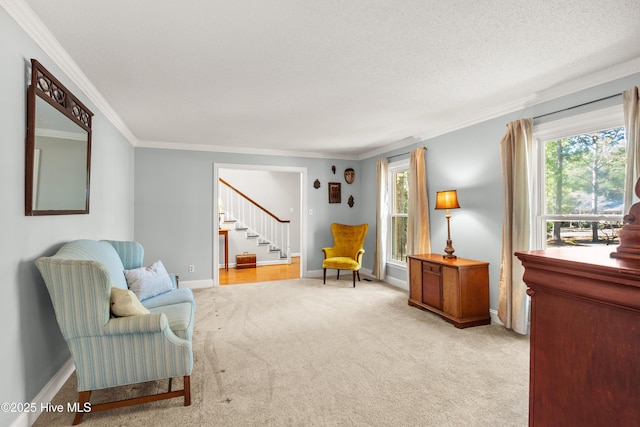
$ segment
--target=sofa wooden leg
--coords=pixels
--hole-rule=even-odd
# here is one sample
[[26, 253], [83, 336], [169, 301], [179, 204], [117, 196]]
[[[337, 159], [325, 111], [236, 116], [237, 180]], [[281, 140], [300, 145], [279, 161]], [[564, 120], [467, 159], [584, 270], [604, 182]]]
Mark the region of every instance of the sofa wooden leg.
[[191, 405], [190, 384], [190, 376], [184, 376], [184, 387], [183, 385], [184, 393], [184, 406], [189, 406]]
[[359, 269], [358, 271], [357, 269], [356, 274], [357, 272], [357, 278], [359, 282], [360, 280]]
[[326, 268], [324, 268], [323, 271], [323, 284], [326, 284]]
[[337, 273], [336, 281], [337, 280], [339, 280], [340, 271], [338, 268]]
[[83, 410], [87, 402], [89, 402], [91, 391], [82, 391], [78, 393], [78, 407], [79, 411], [75, 415], [72, 425], [77, 425], [81, 423], [84, 414]]
[[356, 277], [357, 271], [354, 270], [353, 273], [353, 286], [355, 289], [356, 283]]

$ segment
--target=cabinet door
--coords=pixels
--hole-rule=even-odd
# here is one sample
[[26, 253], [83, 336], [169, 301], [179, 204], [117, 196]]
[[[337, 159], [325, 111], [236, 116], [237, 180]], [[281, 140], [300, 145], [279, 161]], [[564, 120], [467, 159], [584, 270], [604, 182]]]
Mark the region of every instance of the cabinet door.
[[442, 309], [441, 267], [440, 265], [423, 262], [422, 275], [423, 273], [422, 302], [437, 309]]
[[457, 318], [461, 317], [460, 303], [461, 297], [459, 290], [460, 283], [459, 278], [459, 271], [457, 268], [443, 267], [442, 277], [443, 299], [443, 311], [448, 314]]
[[409, 275], [410, 295], [410, 299], [417, 302], [422, 302], [422, 261], [414, 258], [409, 258]]

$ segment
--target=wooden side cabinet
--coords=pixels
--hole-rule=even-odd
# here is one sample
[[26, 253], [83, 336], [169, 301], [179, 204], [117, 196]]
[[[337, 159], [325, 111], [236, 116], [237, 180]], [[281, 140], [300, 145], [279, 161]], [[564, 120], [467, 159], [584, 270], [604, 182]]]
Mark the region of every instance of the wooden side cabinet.
[[408, 304], [432, 311], [459, 328], [490, 324], [491, 320], [489, 312], [489, 284], [488, 263], [460, 258], [449, 260], [438, 254], [424, 254], [408, 256], [410, 294]]

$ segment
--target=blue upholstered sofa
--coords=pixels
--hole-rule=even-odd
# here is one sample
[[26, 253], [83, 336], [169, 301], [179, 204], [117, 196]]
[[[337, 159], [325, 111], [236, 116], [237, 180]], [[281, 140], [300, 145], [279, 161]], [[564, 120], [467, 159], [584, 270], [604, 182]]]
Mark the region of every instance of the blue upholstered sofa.
[[[142, 267], [144, 251], [140, 243], [127, 241], [76, 240], [65, 244], [52, 257], [41, 257], [35, 262], [47, 286], [61, 331], [69, 347], [76, 367], [79, 408], [83, 408], [93, 390], [163, 379], [169, 379], [168, 392], [120, 401], [92, 405], [92, 412], [107, 409], [175, 397], [184, 397], [184, 406], [190, 405], [190, 377], [193, 365], [192, 337], [194, 325], [195, 301], [190, 288], [178, 288], [176, 277], [171, 275], [171, 290], [141, 301], [150, 313], [115, 318], [110, 309], [112, 287], [128, 290], [125, 271]], [[183, 390], [171, 391], [171, 378], [184, 378]], [[79, 411], [74, 420], [74, 424], [81, 422], [83, 415]]]

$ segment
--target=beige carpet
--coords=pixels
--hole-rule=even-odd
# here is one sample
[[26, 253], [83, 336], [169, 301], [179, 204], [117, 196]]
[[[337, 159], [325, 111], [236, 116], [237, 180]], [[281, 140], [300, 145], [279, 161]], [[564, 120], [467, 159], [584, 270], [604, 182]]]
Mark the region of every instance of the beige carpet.
[[[427, 426], [526, 426], [528, 417], [528, 339], [494, 325], [460, 330], [431, 313], [407, 305], [407, 292], [373, 281], [361, 281], [354, 290], [348, 278], [341, 281], [310, 279], [260, 283], [196, 290], [197, 316], [194, 338], [194, 368], [192, 378], [192, 406], [184, 407], [180, 398], [85, 415], [82, 425], [93, 426]], [[140, 386], [93, 392], [96, 401], [166, 387], [165, 381]], [[73, 414], [45, 414], [39, 417], [36, 426], [70, 425]], [[73, 375], [56, 397], [54, 404], [72, 402], [76, 399], [75, 380]]]

